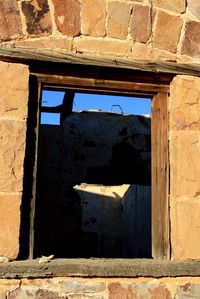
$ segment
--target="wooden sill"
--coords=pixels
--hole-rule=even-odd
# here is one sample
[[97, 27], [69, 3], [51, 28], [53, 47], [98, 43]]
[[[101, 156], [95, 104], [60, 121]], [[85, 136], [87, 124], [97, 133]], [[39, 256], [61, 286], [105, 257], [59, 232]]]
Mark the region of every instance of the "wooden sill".
[[15, 261], [0, 264], [0, 278], [40, 278], [63, 277], [128, 277], [132, 278], [139, 277], [150, 277], [154, 278], [169, 277], [181, 277], [186, 276], [195, 277], [200, 276], [200, 260], [178, 261], [165, 261], [149, 259], [96, 259], [93, 258], [89, 259], [54, 259], [46, 263], [39, 264], [39, 259], [19, 261]]

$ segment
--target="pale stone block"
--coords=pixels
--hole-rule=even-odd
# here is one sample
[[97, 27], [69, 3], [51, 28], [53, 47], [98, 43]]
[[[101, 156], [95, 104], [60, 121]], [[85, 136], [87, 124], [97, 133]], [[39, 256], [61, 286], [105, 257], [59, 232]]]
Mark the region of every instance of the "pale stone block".
[[20, 220], [20, 212], [21, 200], [21, 196], [13, 195], [1, 195], [0, 193], [0, 209], [1, 213], [0, 222], [0, 256], [6, 256], [14, 260], [17, 256], [19, 251], [19, 242]]
[[128, 28], [131, 12], [131, 5], [121, 2], [116, 1], [112, 2], [108, 2], [108, 11], [107, 30], [107, 35], [114, 38], [125, 39], [126, 39], [128, 32]]
[[155, 31], [153, 35], [153, 45], [158, 48], [167, 50], [171, 52], [176, 52], [179, 39], [183, 22], [181, 18], [177, 16], [170, 15], [162, 11], [158, 11], [157, 20]]
[[157, 7], [166, 9], [170, 10], [174, 12], [181, 13], [185, 12], [186, 5], [186, 1], [184, 0], [153, 0], [153, 5]]
[[[171, 219], [171, 233], [172, 255], [173, 259], [177, 260], [192, 259], [200, 259], [200, 244], [199, 240], [200, 232], [200, 200], [182, 201], [181, 200], [171, 205], [170, 213]], [[173, 197], [171, 201], [173, 202]]]
[[26, 125], [26, 123], [22, 121], [0, 120], [0, 140], [1, 144], [0, 159], [0, 192], [21, 192], [23, 184], [23, 168], [25, 152]]
[[0, 87], [2, 87], [2, 86], [10, 89], [21, 90], [27, 90], [28, 86], [29, 73], [28, 66], [20, 64], [3, 62], [4, 61], [0, 61]]
[[113, 57], [124, 56], [128, 56], [131, 52], [131, 46], [129, 42], [127, 41], [118, 40], [100, 39], [82, 37], [80, 38], [75, 38], [74, 41], [74, 47], [76, 50], [76, 52], [92, 54], [105, 56], [106, 55], [112, 55]]
[[27, 118], [28, 110], [28, 89], [24, 90], [17, 90], [8, 88], [3, 85], [1, 86], [0, 87], [0, 118], [3, 119], [10, 119], [8, 118], [14, 119], [23, 120]]
[[183, 130], [184, 131], [173, 132], [170, 142], [170, 183], [171, 189], [170, 193], [172, 197], [182, 196], [189, 197], [195, 197], [200, 195], [200, 169], [199, 165], [200, 157], [200, 130], [193, 130], [189, 131]]
[[73, 50], [72, 49], [72, 38], [55, 38], [49, 37], [51, 38], [46, 38], [34, 40], [16, 41], [15, 44], [16, 47], [30, 48], [39, 49], [51, 49], [51, 51], [53, 51], [59, 49], [69, 51]]
[[172, 53], [164, 50], [158, 49], [152, 49], [152, 47], [149, 43], [149, 45], [147, 45], [143, 43], [136, 43], [138, 42], [134, 43], [132, 48], [131, 57], [132, 59], [136, 59], [141, 60], [141, 59], [148, 60], [159, 60], [168, 61], [166, 60], [172, 61], [176, 61], [176, 57], [175, 54]]
[[105, 36], [105, 32], [106, 12], [106, 5], [105, 0], [92, 0], [94, 1], [88, 0], [82, 0], [81, 17], [81, 30], [82, 34], [86, 35], [95, 36]]
[[199, 0], [187, 0], [187, 4], [189, 11], [193, 13], [199, 20], [200, 18], [200, 4]]
[[170, 130], [181, 130], [185, 129], [190, 130], [200, 130], [200, 78], [196, 77], [188, 76], [176, 76], [173, 80], [170, 86]]

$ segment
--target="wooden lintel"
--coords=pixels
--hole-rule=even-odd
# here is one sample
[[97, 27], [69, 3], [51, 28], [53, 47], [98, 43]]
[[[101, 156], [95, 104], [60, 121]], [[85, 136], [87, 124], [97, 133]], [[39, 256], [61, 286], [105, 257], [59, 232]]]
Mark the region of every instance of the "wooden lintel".
[[118, 94], [118, 93], [131, 94], [135, 93], [143, 95], [143, 94], [151, 96], [155, 94], [160, 91], [163, 92], [169, 92], [169, 85], [163, 84], [144, 83], [138, 82], [133, 82], [130, 77], [128, 81], [106, 79], [84, 78], [77, 76], [78, 77], [66, 76], [59, 76], [53, 75], [51, 76], [41, 75], [37, 77], [42, 84], [44, 88], [61, 89], [78, 89], [79, 91], [83, 90], [109, 93], [113, 93]]
[[40, 264], [38, 259], [30, 261], [16, 261], [0, 264], [0, 279], [15, 278], [37, 278], [60, 277], [132, 277], [130, 278], [139, 277], [149, 277], [153, 278], [170, 277], [200, 277], [200, 260], [190, 261], [163, 261], [143, 259], [58, 259], [52, 260], [47, 263]]
[[0, 60], [8, 61], [13, 62], [25, 63], [32, 66], [33, 68], [37, 66], [37, 62], [44, 63], [51, 63], [59, 65], [83, 65], [92, 66], [107, 67], [124, 69], [128, 69], [147, 72], [157, 73], [180, 74], [185, 75], [200, 76], [200, 65], [192, 63], [180, 63], [165, 61], [151, 61], [147, 60], [141, 61], [138, 60], [132, 61], [125, 59], [118, 58], [114, 59], [106, 57], [95, 57], [72, 53], [61, 53], [54, 51], [44, 50], [40, 49], [14, 48], [6, 48], [0, 47]]

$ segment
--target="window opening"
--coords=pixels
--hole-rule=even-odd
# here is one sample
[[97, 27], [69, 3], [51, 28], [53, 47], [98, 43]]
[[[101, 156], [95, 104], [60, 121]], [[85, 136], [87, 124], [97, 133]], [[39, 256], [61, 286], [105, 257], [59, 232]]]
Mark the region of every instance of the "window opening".
[[[57, 257], [142, 257], [151, 257], [151, 137], [151, 121], [150, 114], [152, 101], [148, 98], [144, 99], [100, 94], [87, 94], [76, 91], [59, 92], [46, 90], [42, 92], [38, 153], [37, 187], [36, 208], [34, 257], [53, 254]], [[68, 111], [61, 126], [62, 103], [64, 97], [68, 98], [67, 106]], [[111, 111], [113, 107], [119, 111]]]

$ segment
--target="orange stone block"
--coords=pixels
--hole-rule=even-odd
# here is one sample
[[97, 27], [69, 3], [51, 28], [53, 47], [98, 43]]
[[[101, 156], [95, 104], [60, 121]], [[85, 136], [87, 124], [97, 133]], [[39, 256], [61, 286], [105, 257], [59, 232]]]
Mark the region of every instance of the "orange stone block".
[[12, 259], [16, 258], [19, 252], [19, 243], [20, 221], [20, 216], [21, 196], [13, 195], [4, 195], [0, 194], [0, 209], [1, 213], [0, 222], [0, 256], [6, 256]]

